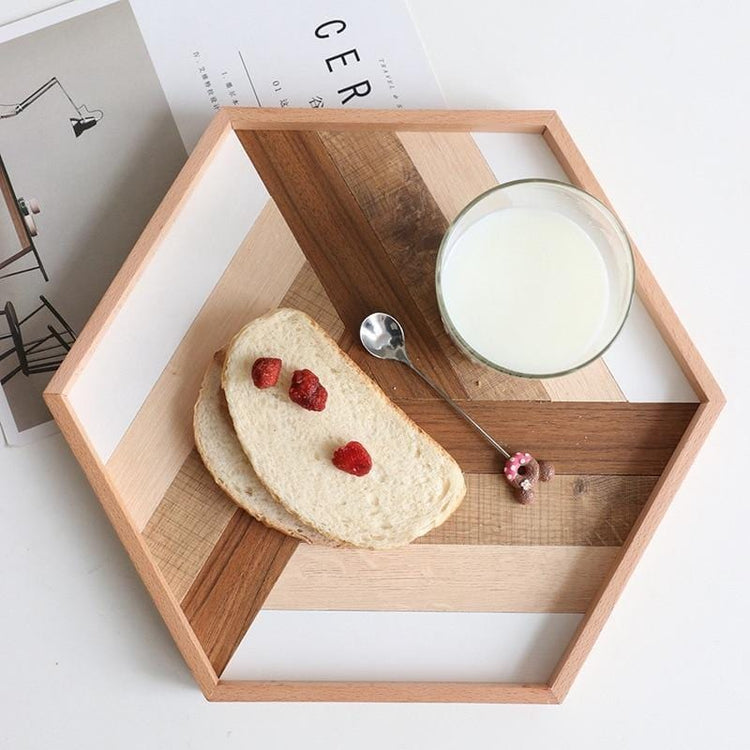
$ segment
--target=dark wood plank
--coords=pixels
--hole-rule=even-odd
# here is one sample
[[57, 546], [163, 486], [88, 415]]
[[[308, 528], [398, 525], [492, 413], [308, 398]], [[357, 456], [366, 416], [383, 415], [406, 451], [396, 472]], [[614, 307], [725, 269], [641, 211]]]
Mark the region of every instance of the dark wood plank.
[[299, 541], [263, 525], [238, 508], [182, 601], [182, 608], [216, 671], [220, 675], [263, 604], [268, 594], [297, 547]]
[[334, 340], [340, 341], [344, 328], [343, 324], [315, 273], [309, 263], [305, 263], [279, 305], [281, 307], [292, 307], [304, 312], [314, 319]]
[[[632, 475], [653, 476], [661, 473], [697, 409], [697, 404], [656, 403], [578, 402], [550, 402], [464, 401], [460, 403], [497, 441], [513, 450], [528, 450], [538, 458], [553, 461], [559, 474]], [[435, 400], [398, 400], [398, 405], [452, 454], [466, 473], [494, 473], [500, 471], [501, 459], [481, 437], [442, 402]]]
[[[411, 295], [409, 288], [370, 225], [357, 201], [336, 167], [317, 133], [296, 131], [238, 131], [239, 138], [316, 273], [349, 333], [356, 336], [361, 320], [373, 310], [386, 310], [397, 316], [409, 332], [410, 353], [420, 366], [455, 397], [466, 396], [466, 391], [437, 344], [431, 329]], [[393, 386], [403, 396], [428, 396], [427, 388], [401, 366], [394, 363], [379, 363], [371, 366], [384, 374], [381, 381]]]

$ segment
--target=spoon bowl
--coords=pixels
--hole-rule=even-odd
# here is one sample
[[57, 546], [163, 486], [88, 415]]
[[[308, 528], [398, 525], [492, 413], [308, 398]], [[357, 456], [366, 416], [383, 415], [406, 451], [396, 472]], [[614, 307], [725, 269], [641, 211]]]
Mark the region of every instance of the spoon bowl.
[[399, 322], [391, 315], [380, 312], [374, 312], [366, 317], [362, 322], [360, 328], [360, 340], [365, 349], [373, 356], [380, 359], [400, 361], [411, 366], [406, 350], [403, 329]]

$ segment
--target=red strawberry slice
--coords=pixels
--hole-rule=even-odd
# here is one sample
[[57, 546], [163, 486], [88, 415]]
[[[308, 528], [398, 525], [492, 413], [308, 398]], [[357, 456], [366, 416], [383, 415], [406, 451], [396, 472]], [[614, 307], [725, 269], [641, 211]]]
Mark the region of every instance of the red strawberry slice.
[[363, 476], [369, 473], [372, 467], [372, 459], [368, 452], [361, 443], [355, 441], [351, 441], [334, 451], [332, 459], [333, 464], [339, 469], [350, 474], [357, 476]]
[[289, 396], [291, 400], [300, 406], [308, 410], [315, 411], [324, 411], [327, 400], [327, 390], [320, 383], [319, 379], [313, 372], [308, 369], [294, 371], [292, 378], [291, 385], [289, 391]]
[[256, 359], [252, 367], [251, 372], [252, 379], [255, 386], [261, 389], [269, 388], [275, 385], [278, 381], [282, 366], [282, 360], [277, 358], [272, 358], [264, 357]]

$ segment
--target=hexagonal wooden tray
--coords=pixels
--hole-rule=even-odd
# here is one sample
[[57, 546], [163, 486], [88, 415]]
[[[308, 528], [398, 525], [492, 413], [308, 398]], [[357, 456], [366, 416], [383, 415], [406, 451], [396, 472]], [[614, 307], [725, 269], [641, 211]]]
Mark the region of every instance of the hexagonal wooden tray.
[[[699, 403], [628, 403], [603, 360], [565, 378], [541, 382], [506, 377], [466, 361], [451, 344], [440, 324], [433, 287], [434, 260], [440, 238], [457, 211], [496, 181], [470, 131], [538, 133], [545, 139], [571, 182], [607, 200], [554, 111], [352, 111], [231, 109], [218, 113], [47, 391], [46, 399], [205, 695], [214, 700], [356, 700], [558, 702], [566, 693], [724, 401], [720, 391], [637, 251], [638, 294], [699, 399]], [[249, 318], [281, 304], [299, 307], [315, 317], [404, 410], [453, 453], [467, 475], [468, 495], [461, 509], [443, 526], [407, 548], [386, 553], [304, 547], [258, 523], [232, 505], [213, 484], [192, 448], [191, 409], [207, 359]], [[585, 612], [581, 625], [546, 684], [442, 682], [270, 682], [221, 680], [222, 670], [268, 596], [267, 605], [282, 609], [433, 610], [512, 612]], [[355, 336], [361, 318], [375, 308], [394, 312], [408, 330], [410, 350], [421, 366], [495, 435], [556, 463], [558, 475], [532, 507], [515, 504], [498, 475], [501, 467], [492, 451], [404, 368], [364, 357]]]

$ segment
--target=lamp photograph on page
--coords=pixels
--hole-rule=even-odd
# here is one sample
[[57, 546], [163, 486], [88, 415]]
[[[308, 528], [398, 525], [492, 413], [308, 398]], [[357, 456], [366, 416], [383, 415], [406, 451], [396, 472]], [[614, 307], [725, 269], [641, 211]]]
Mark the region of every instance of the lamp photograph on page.
[[141, 0], [77, 0], [0, 28], [0, 68], [14, 71], [0, 82], [0, 335], [0, 426], [8, 444], [23, 444], [57, 431], [41, 395], [212, 117], [223, 106], [306, 107], [433, 107], [442, 105], [442, 98], [403, 2], [392, 0], [370, 8], [367, 3], [317, 2], [300, 7], [289, 0], [277, 3], [275, 13], [264, 13], [261, 2], [226, 1], [220, 13], [198, 1], [151, 3]]
[[13, 73], [0, 82], [0, 183], [3, 199], [0, 208], [0, 421], [8, 443], [23, 443], [55, 430], [40, 394], [65, 355], [187, 156], [131, 9], [126, 3], [115, 3], [12, 38], [0, 44], [0, 67]]

